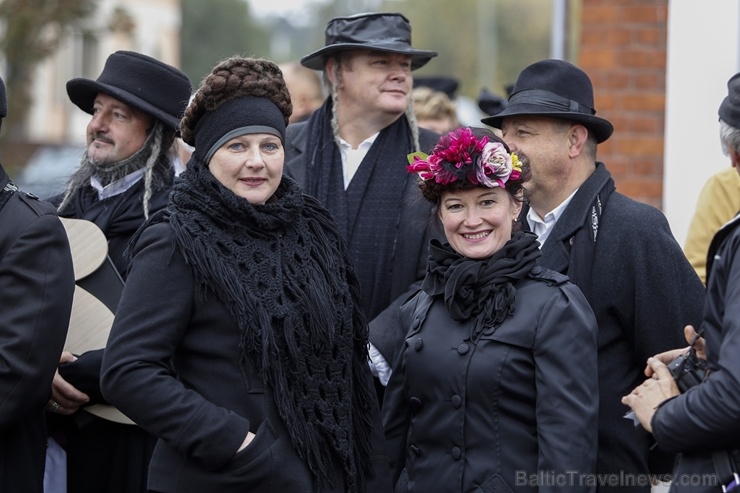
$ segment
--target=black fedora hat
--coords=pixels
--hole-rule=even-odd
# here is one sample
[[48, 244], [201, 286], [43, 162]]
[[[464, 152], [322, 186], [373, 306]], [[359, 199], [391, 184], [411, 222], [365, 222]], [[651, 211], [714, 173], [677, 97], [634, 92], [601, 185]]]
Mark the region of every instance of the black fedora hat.
[[412, 70], [420, 68], [438, 54], [434, 51], [416, 50], [411, 47], [411, 27], [407, 18], [399, 13], [365, 13], [346, 17], [339, 17], [332, 19], [328, 22], [325, 34], [326, 46], [302, 58], [300, 64], [315, 70], [322, 70], [328, 56], [345, 50], [365, 49], [410, 55], [411, 59]]
[[435, 91], [444, 92], [451, 100], [455, 99], [457, 90], [459, 86], [458, 80], [454, 78], [445, 76], [427, 76], [425, 77], [414, 77], [413, 84], [413, 88], [422, 87], [427, 87]]
[[520, 74], [505, 109], [498, 114], [480, 120], [486, 124], [500, 129], [504, 117], [518, 115], [535, 115], [567, 120], [581, 124], [591, 131], [599, 143], [608, 139], [614, 130], [612, 124], [605, 119], [595, 116], [593, 89], [591, 81], [586, 73], [577, 67], [563, 60], [549, 59], [537, 62], [525, 68]]
[[729, 125], [740, 130], [740, 72], [731, 77], [727, 84], [728, 90], [728, 94], [723, 100], [719, 108], [718, 113], [720, 119]]
[[67, 82], [66, 87], [70, 100], [85, 112], [92, 114], [94, 101], [98, 93], [102, 92], [159, 120], [172, 129], [177, 129], [180, 119], [188, 104], [191, 92], [191, 84], [187, 76], [178, 69], [146, 55], [129, 51], [117, 51], [108, 57], [103, 70], [97, 80], [74, 78]]

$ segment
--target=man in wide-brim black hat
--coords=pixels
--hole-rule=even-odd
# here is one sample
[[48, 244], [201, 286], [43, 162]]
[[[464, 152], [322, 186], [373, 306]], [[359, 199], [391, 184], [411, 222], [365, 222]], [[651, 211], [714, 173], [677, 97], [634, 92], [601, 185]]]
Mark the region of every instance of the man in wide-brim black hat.
[[[662, 212], [618, 193], [607, 167], [596, 160], [597, 145], [612, 136], [613, 126], [609, 121], [596, 115], [593, 87], [587, 73], [563, 60], [542, 60], [525, 68], [520, 74], [505, 109], [481, 122], [501, 129], [506, 143], [516, 152], [526, 154], [531, 164], [532, 178], [525, 187], [526, 204], [520, 217], [524, 227], [537, 234], [541, 244], [543, 266], [567, 274], [584, 293], [591, 304], [599, 326], [598, 362], [600, 406], [597, 473], [606, 477], [648, 477], [647, 473], [671, 473], [671, 460], [655, 449], [650, 457], [650, 436], [623, 416], [628, 410], [620, 400], [641, 382], [647, 358], [682, 344], [682, 327], [701, 321], [704, 287], [678, 245]], [[650, 491], [650, 481], [625, 483], [616, 480], [599, 486], [599, 491]]]
[[412, 47], [410, 22], [403, 14], [382, 12], [334, 18], [327, 24], [325, 46], [303, 57], [301, 62], [304, 66], [322, 71], [330, 95], [306, 122], [290, 125], [287, 132], [285, 172], [299, 182], [307, 193], [316, 197], [332, 214], [347, 241], [362, 288], [363, 310], [370, 321], [371, 357], [381, 362], [380, 382], [386, 383], [400, 329], [397, 319], [397, 307], [413, 290], [412, 286], [424, 272], [428, 236], [433, 235], [427, 228], [428, 208], [417, 197], [416, 180], [404, 171], [408, 154], [419, 150], [430, 152], [438, 136], [417, 126], [411, 106], [412, 71], [424, 65], [438, 53]]
[[[126, 278], [128, 262], [125, 252], [130, 238], [149, 216], [166, 206], [174, 179], [175, 139], [177, 127], [190, 98], [192, 84], [182, 71], [147, 55], [131, 51], [116, 51], [107, 58], [104, 68], [97, 79], [75, 78], [67, 82], [67, 92], [72, 103], [91, 116], [86, 129], [86, 148], [79, 166], [70, 178], [64, 193], [51, 199], [62, 217], [92, 221], [103, 231], [108, 245], [108, 256], [122, 278]], [[67, 352], [62, 353], [58, 372], [52, 386], [52, 396], [47, 406], [51, 423], [64, 432], [67, 455], [67, 489], [71, 492], [115, 491], [123, 493], [139, 493], [145, 489], [149, 461], [156, 439], [138, 426], [99, 418], [82, 410], [82, 405], [104, 403], [100, 390], [100, 373], [103, 349], [75, 356]]]

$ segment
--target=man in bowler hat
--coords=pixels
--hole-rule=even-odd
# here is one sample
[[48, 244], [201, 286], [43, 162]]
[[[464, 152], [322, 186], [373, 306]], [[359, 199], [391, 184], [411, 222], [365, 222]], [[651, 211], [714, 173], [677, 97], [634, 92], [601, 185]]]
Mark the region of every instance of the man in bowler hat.
[[[600, 393], [598, 473], [609, 479], [599, 486], [600, 491], [648, 491], [650, 435], [623, 417], [628, 410], [620, 399], [642, 381], [644, 364], [648, 357], [681, 344], [683, 326], [700, 322], [704, 295], [703, 286], [675, 240], [663, 214], [655, 208], [632, 200], [618, 192], [606, 166], [597, 160], [597, 145], [607, 140], [613, 132], [612, 123], [596, 115], [591, 81], [585, 72], [563, 60], [542, 60], [527, 67], [520, 73], [505, 110], [481, 122], [502, 129], [503, 138], [512, 149], [529, 156], [533, 177], [525, 187], [526, 205], [520, 217], [524, 227], [538, 235], [541, 245], [543, 266], [568, 275], [589, 300], [599, 325], [598, 368]], [[660, 470], [653, 472], [670, 472], [670, 464], [663, 463]]]
[[399, 306], [413, 291], [412, 285], [423, 277], [427, 255], [427, 242], [432, 232], [427, 229], [429, 210], [418, 197], [415, 177], [406, 172], [407, 154], [417, 151], [430, 152], [438, 136], [416, 125], [410, 101], [413, 83], [412, 71], [425, 65], [437, 52], [416, 49], [411, 46], [411, 27], [407, 18], [397, 13], [368, 13], [345, 17], [333, 18], [326, 27], [326, 46], [302, 58], [301, 63], [308, 68], [322, 70], [330, 95], [307, 122], [290, 125], [287, 130], [285, 173], [298, 181], [307, 193], [317, 198], [331, 213], [338, 224], [348, 245], [361, 286], [364, 312], [370, 322], [371, 366], [383, 385], [387, 383], [400, 327], [397, 319]]
[[[45, 406], [50, 394], [50, 385], [66, 338], [74, 290], [74, 276], [70, 248], [66, 233], [53, 206], [19, 190], [10, 180], [0, 164], [0, 492], [42, 493], [47, 444]], [[8, 112], [4, 83], [0, 78], [0, 124]]]
[[[174, 175], [175, 144], [176, 128], [189, 100], [192, 86], [186, 75], [178, 69], [146, 55], [129, 51], [117, 51], [109, 56], [99, 77], [95, 80], [76, 78], [66, 82], [67, 93], [72, 102], [91, 116], [86, 132], [87, 147], [80, 164], [69, 180], [65, 192], [51, 200], [58, 205], [59, 216], [93, 221], [102, 231], [108, 242], [108, 255], [124, 280], [128, 263], [124, 255], [129, 239], [150, 215], [166, 206]], [[50, 407], [53, 423], [62, 428], [66, 442], [68, 491], [78, 493], [112, 491], [124, 493], [145, 492], [148, 464], [156, 439], [136, 426], [106, 420], [78, 410], [84, 405], [104, 402], [100, 390], [100, 373], [103, 349], [76, 355], [64, 352], [53, 385]], [[63, 420], [60, 415], [72, 417]]]
[[[737, 357], [740, 347], [740, 215], [737, 214], [714, 235], [706, 254], [707, 294], [704, 315], [700, 331], [704, 338], [697, 340], [697, 355], [706, 359], [708, 376], [689, 392], [680, 393], [677, 385], [666, 365], [685, 352], [686, 348], [659, 354], [649, 360], [646, 372], [648, 379], [622, 400], [631, 407], [644, 427], [651, 432], [660, 446], [680, 454], [674, 470], [670, 492], [713, 493], [739, 491], [740, 457], [740, 361]], [[740, 173], [740, 72], [728, 80], [728, 94], [719, 106], [720, 139], [723, 151], [727, 154], [734, 172]], [[697, 335], [695, 327], [685, 327], [686, 342], [692, 343]]]

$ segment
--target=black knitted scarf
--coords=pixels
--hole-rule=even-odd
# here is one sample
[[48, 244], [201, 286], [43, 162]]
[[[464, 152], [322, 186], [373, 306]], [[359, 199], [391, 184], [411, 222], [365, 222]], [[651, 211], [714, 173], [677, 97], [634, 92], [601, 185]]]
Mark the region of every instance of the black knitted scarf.
[[476, 341], [480, 335], [493, 330], [501, 324], [515, 310], [515, 283], [526, 276], [535, 265], [541, 255], [535, 235], [528, 232], [517, 232], [502, 248], [486, 259], [471, 259], [461, 255], [452, 249], [448, 243], [442, 244], [437, 239], [430, 242], [430, 258], [425, 279], [421, 289], [431, 296], [443, 295], [445, 303], [453, 320], [464, 321], [475, 318], [471, 336], [472, 341]]
[[292, 179], [284, 177], [273, 197], [264, 205], [253, 205], [222, 186], [195, 156], [174, 186], [167, 212], [179, 247], [204, 291], [215, 293], [227, 306], [241, 332], [241, 364], [243, 371], [258, 371], [265, 384], [272, 388], [275, 401], [297, 452], [306, 462], [313, 475], [318, 490], [335, 484], [334, 469], [344, 470], [345, 491], [360, 492], [365, 490], [365, 477], [372, 473], [370, 459], [373, 421], [370, 412], [374, 395], [366, 374], [368, 327], [360, 306], [359, 285], [338, 230], [327, 212], [311, 197], [304, 195]]

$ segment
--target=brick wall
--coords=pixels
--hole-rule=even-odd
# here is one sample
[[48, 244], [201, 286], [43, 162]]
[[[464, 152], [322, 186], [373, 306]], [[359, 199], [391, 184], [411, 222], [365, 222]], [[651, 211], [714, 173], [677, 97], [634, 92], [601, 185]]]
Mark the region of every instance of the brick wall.
[[615, 128], [613, 136], [599, 147], [598, 159], [606, 163], [614, 178], [619, 192], [660, 208], [663, 194], [663, 165], [667, 23], [668, 0], [582, 0], [581, 33], [580, 53], [576, 64], [588, 73], [594, 85], [596, 114], [611, 121]]

